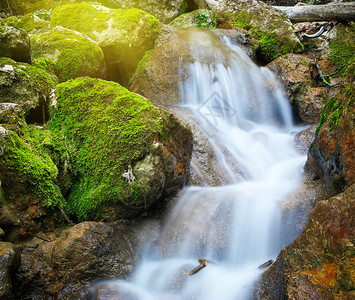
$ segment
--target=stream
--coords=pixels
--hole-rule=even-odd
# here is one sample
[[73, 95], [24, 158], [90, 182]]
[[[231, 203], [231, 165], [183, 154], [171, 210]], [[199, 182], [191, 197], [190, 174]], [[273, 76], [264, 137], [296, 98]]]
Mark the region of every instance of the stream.
[[[246, 54], [228, 38], [224, 37], [220, 40], [228, 50], [228, 63], [217, 63], [209, 65], [196, 62], [188, 66], [188, 79], [180, 84], [181, 103], [174, 108], [179, 116], [193, 123], [206, 138], [214, 154], [215, 160], [218, 164], [220, 174], [224, 179], [222, 184], [211, 185], [204, 179], [203, 162], [191, 164], [191, 172], [199, 178], [199, 185], [185, 187], [177, 197], [175, 203], [162, 222], [160, 236], [152, 245], [146, 245], [146, 251], [130, 281], [110, 281], [117, 292], [118, 299], [207, 299], [251, 299], [253, 284], [263, 270], [259, 266], [271, 259], [275, 260], [280, 250], [293, 240], [285, 240], [283, 232], [295, 230], [283, 227], [281, 205], [287, 195], [298, 187], [302, 180], [302, 170], [306, 157], [298, 154], [295, 148], [294, 137], [302, 129], [294, 125], [290, 106], [273, 74], [266, 68], [261, 68], [254, 64]], [[190, 271], [200, 264], [199, 258], [207, 259], [207, 266], [193, 275], [189, 275]]]

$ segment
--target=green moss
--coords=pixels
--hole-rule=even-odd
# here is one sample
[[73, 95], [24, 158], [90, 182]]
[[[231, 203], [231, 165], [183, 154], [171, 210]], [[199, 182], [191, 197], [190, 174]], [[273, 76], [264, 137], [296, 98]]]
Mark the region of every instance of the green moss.
[[10, 16], [12, 17], [9, 17], [0, 21], [0, 25], [7, 26], [11, 26], [17, 28], [18, 28], [19, 19], [15, 16]]
[[326, 121], [329, 120], [329, 129], [332, 130], [336, 129], [338, 127], [339, 121], [344, 111], [353, 106], [354, 104], [354, 85], [351, 83], [343, 89], [340, 94], [339, 98], [333, 97], [328, 100], [324, 106], [321, 113], [320, 122], [316, 130], [316, 134], [318, 134], [321, 128]]
[[348, 65], [352, 64], [355, 60], [355, 25], [350, 24], [347, 26], [343, 24], [339, 24], [336, 28], [337, 30], [337, 34], [336, 38], [332, 40], [329, 44], [331, 49], [330, 59], [334, 61], [338, 69], [342, 68], [344, 65]]
[[34, 66], [43, 70], [48, 73], [55, 75], [56, 70], [55, 65], [55, 64], [52, 59], [46, 57], [42, 57], [42, 58], [33, 59], [32, 63], [33, 65]]
[[43, 70], [34, 66], [24, 63], [18, 63], [8, 58], [0, 58], [0, 69], [7, 65], [12, 66], [14, 71], [13, 74], [6, 72], [0, 72], [0, 102], [7, 102], [20, 104], [22, 106], [26, 113], [31, 109], [36, 108], [40, 103], [48, 101], [50, 91], [56, 83], [56, 78]]
[[118, 84], [97, 79], [85, 78], [79, 78], [73, 81], [68, 81], [57, 86], [57, 110], [52, 111], [52, 119], [47, 126], [55, 133], [64, 137], [64, 142], [71, 158], [71, 172], [73, 176], [73, 186], [68, 199], [71, 213], [81, 220], [98, 218], [107, 204], [124, 205], [143, 205], [146, 199], [147, 186], [127, 183], [121, 175], [133, 162], [143, 158], [150, 150], [155, 139], [162, 134], [167, 117], [165, 113], [140, 96], [130, 92]]
[[231, 8], [233, 12], [214, 12], [212, 15], [212, 19], [216, 25], [217, 24], [225, 22], [230, 24], [237, 28], [241, 28], [250, 31], [252, 36], [259, 41], [259, 52], [266, 61], [270, 61], [284, 54], [302, 51], [304, 46], [297, 40], [297, 38], [293, 32], [289, 22], [285, 22], [284, 18], [279, 14], [272, 10], [269, 10], [265, 4], [260, 3], [256, 6], [245, 7], [236, 3], [234, 8]]
[[31, 36], [31, 51], [32, 57], [37, 58], [44, 56], [51, 58], [55, 63], [55, 72], [60, 82], [70, 79], [82, 76], [90, 76], [95, 77], [104, 73], [104, 56], [102, 51], [98, 45], [74, 32], [69, 30], [58, 27], [56, 27], [44, 32], [42, 32]]
[[48, 134], [48, 132], [32, 128], [34, 130], [22, 130], [23, 136], [9, 130], [7, 137], [1, 140], [1, 146], [3, 150], [3, 154], [0, 159], [1, 161], [1, 181], [12, 188], [6, 191], [4, 195], [8, 194], [15, 198], [17, 193], [22, 196], [23, 193], [35, 196], [42, 199], [42, 204], [46, 206], [56, 206], [65, 207], [65, 201], [56, 182], [56, 179], [58, 170], [47, 153], [43, 150], [42, 143], [38, 137], [39, 136]]

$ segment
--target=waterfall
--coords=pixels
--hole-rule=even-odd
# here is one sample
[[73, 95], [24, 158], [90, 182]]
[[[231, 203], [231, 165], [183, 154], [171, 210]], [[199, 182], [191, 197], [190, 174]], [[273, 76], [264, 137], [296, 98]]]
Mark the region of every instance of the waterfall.
[[[302, 178], [302, 167], [306, 158], [297, 154], [294, 144], [294, 135], [298, 132], [292, 121], [292, 114], [288, 102], [273, 75], [268, 69], [256, 66], [242, 50], [228, 39], [223, 37], [223, 42], [230, 51], [228, 64], [217, 63], [211, 66], [198, 62], [188, 65], [188, 78], [180, 85], [181, 103], [179, 108], [188, 112], [193, 122], [208, 139], [223, 173], [229, 177], [228, 184], [216, 186], [188, 186], [178, 196], [175, 205], [166, 217], [162, 226], [160, 237], [147, 251], [130, 281], [116, 281], [111, 283], [123, 299], [249, 299], [254, 281], [262, 271], [258, 266], [271, 259], [275, 259], [280, 250], [289, 242], [281, 240], [281, 215], [280, 206], [286, 195], [296, 189]], [[192, 276], [187, 274], [199, 264], [198, 258], [208, 259], [207, 267]]]

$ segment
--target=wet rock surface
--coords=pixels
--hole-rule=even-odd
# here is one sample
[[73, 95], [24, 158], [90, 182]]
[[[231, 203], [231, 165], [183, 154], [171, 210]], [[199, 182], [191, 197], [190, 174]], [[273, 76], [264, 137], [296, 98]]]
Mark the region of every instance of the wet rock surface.
[[[288, 54], [278, 58], [266, 66], [274, 72], [284, 88], [295, 113], [297, 118], [303, 122], [310, 124], [315, 124], [319, 122], [322, 109], [324, 105], [323, 101], [326, 98], [332, 97], [338, 93], [338, 89], [335, 88], [329, 89], [321, 84], [318, 72], [315, 65], [314, 59], [309, 56], [294, 54]], [[330, 61], [323, 61], [323, 65], [329, 64], [328, 68], [322, 68], [325, 72], [330, 74], [334, 69], [335, 67], [331, 65]]]
[[179, 88], [183, 81], [187, 80], [189, 75], [189, 65], [196, 61], [204, 64], [215, 63], [228, 64], [228, 60], [224, 57], [218, 55], [216, 49], [223, 47], [228, 54], [231, 50], [220, 41], [220, 37], [226, 34], [234, 41], [247, 49], [247, 53], [253, 56], [253, 40], [247, 37], [244, 32], [235, 30], [229, 31], [217, 29], [213, 30], [193, 28], [179, 29], [165, 26], [165, 30], [158, 39], [156, 48], [151, 52], [141, 61], [139, 66], [130, 83], [130, 90], [146, 97], [156, 105], [170, 105], [180, 103], [180, 93]]
[[106, 279], [118, 278], [123, 279], [131, 274], [141, 254], [142, 246], [151, 239], [157, 238], [158, 222], [148, 220], [129, 224], [120, 223], [111, 225], [102, 223], [88, 222], [78, 224], [61, 232], [46, 234], [39, 234], [32, 240], [20, 246], [21, 262], [15, 281], [16, 288], [14, 296], [20, 298], [25, 295], [33, 299], [42, 299], [48, 297], [74, 299], [86, 299], [91, 292], [91, 286], [96, 282]]
[[17, 271], [18, 266], [20, 262], [20, 258], [19, 253], [15, 245], [7, 242], [0, 242], [0, 299], [13, 299], [13, 292], [16, 287], [13, 283], [13, 279]]
[[262, 275], [258, 299], [274, 299], [282, 295], [288, 299], [351, 299], [354, 295], [354, 255], [353, 251], [355, 242], [354, 237], [355, 220], [354, 215], [355, 211], [354, 184], [342, 193], [324, 201], [319, 202], [309, 216], [309, 222], [299, 237], [292, 243], [281, 251], [275, 263]]

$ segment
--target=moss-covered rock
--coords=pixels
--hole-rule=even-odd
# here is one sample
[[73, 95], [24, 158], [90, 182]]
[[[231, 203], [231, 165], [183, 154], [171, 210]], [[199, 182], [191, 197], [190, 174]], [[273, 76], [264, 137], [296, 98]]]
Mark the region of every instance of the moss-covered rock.
[[162, 110], [155, 107], [148, 101], [140, 96], [130, 92], [118, 84], [97, 79], [85, 78], [79, 78], [73, 81], [68, 81], [57, 86], [55, 106], [52, 112], [52, 118], [48, 126], [54, 132], [63, 137], [67, 152], [70, 159], [67, 172], [71, 173], [73, 186], [69, 191], [68, 201], [72, 214], [80, 220], [93, 219], [102, 219], [111, 220], [137, 215], [153, 204], [157, 204], [164, 196], [175, 193], [183, 184], [191, 152], [191, 133], [183, 127], [171, 116]]
[[28, 35], [25, 30], [16, 28], [11, 26], [4, 25], [0, 25], [0, 57], [6, 57], [11, 58], [17, 61], [22, 62], [31, 63], [30, 50], [30, 40]]
[[12, 16], [1, 21], [0, 25], [4, 25], [16, 27], [16, 28], [25, 30], [28, 34], [34, 31], [45, 27], [49, 25], [49, 23], [41, 19], [32, 13], [29, 13], [19, 18]]
[[138, 63], [144, 55], [147, 50], [154, 47], [155, 39], [158, 35], [161, 24], [155, 17], [139, 9], [127, 9], [109, 10], [101, 11], [89, 4], [73, 4], [71, 5], [65, 5], [54, 10], [51, 22], [52, 26], [59, 25], [85, 34], [97, 42], [104, 52], [107, 69], [107, 78], [121, 83], [126, 84], [136, 68]]
[[31, 36], [31, 53], [33, 58], [41, 58], [46, 57], [51, 59], [54, 63], [55, 72], [60, 82], [79, 77], [85, 76], [103, 78], [105, 77], [106, 69], [103, 52], [99, 46], [85, 37], [71, 30], [58, 26], [57, 26], [46, 31], [37, 33]]
[[2, 118], [0, 141], [0, 180], [1, 184], [0, 227], [4, 229], [6, 236], [6, 240], [13, 241], [20, 239], [26, 238], [45, 228], [53, 228], [55, 225], [52, 214], [48, 217], [52, 207], [65, 207], [65, 201], [56, 182], [58, 170], [50, 157], [48, 148], [51, 143], [51, 136], [48, 131], [32, 126], [28, 127], [25, 123], [23, 119], [19, 121], [20, 115], [18, 111], [15, 119]]
[[291, 22], [279, 12], [268, 5], [260, 1], [248, 0], [241, 0], [237, 1], [233, 0], [228, 0], [222, 2], [212, 10], [212, 20], [215, 24], [228, 23], [238, 28], [242, 28], [250, 31], [251, 35], [259, 41], [259, 51], [262, 58], [269, 62], [274, 59], [283, 54], [290, 53], [296, 53], [303, 50], [303, 46], [295, 34], [293, 30]]
[[48, 118], [48, 111], [47, 111], [49, 100], [50, 91], [55, 85], [57, 81], [56, 77], [47, 73], [43, 70], [25, 63], [17, 63], [11, 59], [7, 58], [0, 58], [0, 103], [16, 103], [21, 105], [24, 110], [25, 116], [28, 123], [44, 123]]
[[215, 27], [215, 24], [211, 21], [210, 16], [210, 10], [199, 9], [188, 13], [183, 14], [176, 18], [171, 22], [168, 24], [171, 26], [183, 28], [192, 27], [200, 27], [211, 28]]
[[354, 250], [355, 238], [354, 234], [355, 222], [355, 184], [343, 192], [325, 201], [320, 201], [310, 215], [308, 223], [299, 237], [292, 243], [280, 252], [276, 261], [263, 275], [258, 290], [259, 295], [255, 299], [353, 299], [355, 294], [355, 278], [354, 267], [355, 255]]

